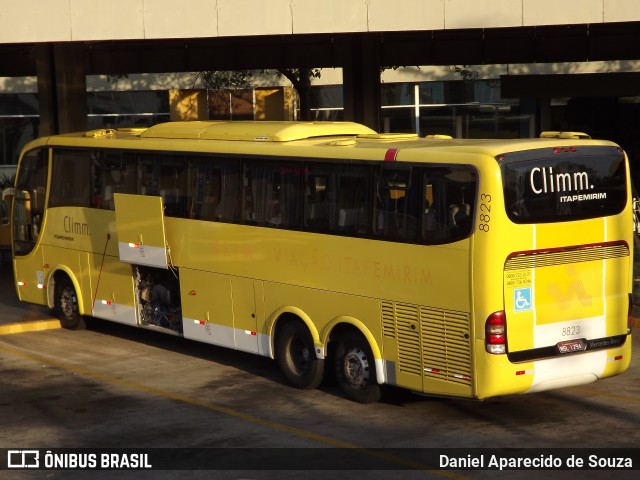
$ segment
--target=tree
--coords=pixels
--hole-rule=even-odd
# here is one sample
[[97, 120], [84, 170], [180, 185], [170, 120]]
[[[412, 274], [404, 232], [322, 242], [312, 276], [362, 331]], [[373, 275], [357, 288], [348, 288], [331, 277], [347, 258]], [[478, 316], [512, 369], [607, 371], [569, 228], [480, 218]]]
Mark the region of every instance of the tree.
[[200, 84], [207, 90], [208, 94], [216, 99], [216, 103], [218, 107], [224, 105], [231, 109], [229, 92], [233, 90], [240, 90], [250, 88], [253, 80], [256, 74], [255, 70], [226, 70], [222, 71], [204, 71], [196, 72], [192, 79], [191, 88], [195, 88]]
[[311, 121], [311, 78], [320, 78], [321, 74], [320, 69], [314, 68], [296, 68], [294, 69], [278, 69], [276, 75], [283, 76], [289, 80], [298, 94], [300, 105], [300, 119], [304, 121]]
[[[215, 95], [223, 96], [228, 90], [250, 88], [252, 83], [257, 75], [266, 73], [266, 70], [240, 70], [236, 71], [209, 71], [197, 72], [193, 80], [192, 88], [201, 83]], [[321, 74], [320, 69], [314, 68], [292, 68], [290, 69], [280, 69], [276, 70], [276, 77], [284, 77], [288, 79], [297, 93], [299, 98], [300, 114], [300, 119], [304, 121], [311, 120], [311, 78], [320, 78]]]
[[120, 80], [124, 79], [128, 79], [128, 74], [123, 73], [119, 73], [117, 74], [107, 74], [106, 76], [108, 81], [115, 87], [116, 87]]
[[192, 82], [192, 88], [201, 83], [209, 90], [216, 94], [221, 94], [228, 90], [249, 88], [255, 76], [257, 71], [253, 70], [236, 70], [232, 71], [204, 71], [195, 73]]
[[449, 66], [450, 72], [458, 74], [464, 81], [475, 80], [479, 78], [479, 72], [470, 68], [470, 65], [453, 65]]

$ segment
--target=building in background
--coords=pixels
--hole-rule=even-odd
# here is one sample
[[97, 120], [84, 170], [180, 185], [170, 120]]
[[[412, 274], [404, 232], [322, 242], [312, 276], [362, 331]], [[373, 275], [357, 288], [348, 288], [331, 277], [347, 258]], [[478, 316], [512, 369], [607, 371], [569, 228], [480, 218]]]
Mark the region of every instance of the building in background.
[[[444, 134], [459, 138], [514, 138], [535, 136], [542, 122], [551, 130], [581, 130], [594, 137], [611, 139], [622, 145], [631, 157], [633, 166], [639, 162], [640, 144], [637, 133], [640, 129], [640, 96], [619, 95], [604, 88], [588, 96], [567, 96], [547, 97], [544, 109], [534, 97], [506, 98], [502, 95], [501, 80], [505, 75], [558, 74], [587, 75], [602, 72], [640, 71], [640, 62], [593, 62], [572, 64], [502, 65], [487, 66], [441, 67], [426, 66], [389, 69], [382, 72], [380, 92], [380, 126], [384, 132], [412, 132], [421, 135]], [[293, 120], [298, 118], [298, 104], [294, 88], [275, 75], [257, 76], [255, 87], [239, 90], [216, 92], [193, 88], [193, 74], [133, 75], [114, 82], [103, 76], [87, 77], [87, 107], [89, 128], [145, 127], [158, 123], [177, 119]], [[0, 165], [15, 165], [20, 150], [26, 142], [38, 136], [39, 115], [36, 83], [34, 78], [10, 78], [0, 83]], [[342, 73], [340, 69], [324, 69], [320, 77], [312, 82], [312, 118], [318, 121], [344, 120]], [[637, 184], [638, 169], [634, 167], [634, 178]]]

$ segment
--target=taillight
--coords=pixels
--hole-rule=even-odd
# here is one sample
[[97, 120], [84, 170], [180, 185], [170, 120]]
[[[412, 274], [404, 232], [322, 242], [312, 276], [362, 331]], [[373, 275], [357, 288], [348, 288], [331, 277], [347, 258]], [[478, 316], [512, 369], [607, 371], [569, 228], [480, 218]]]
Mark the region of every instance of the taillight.
[[506, 316], [504, 311], [498, 311], [490, 315], [485, 322], [485, 344], [487, 352], [493, 354], [506, 354]]
[[554, 154], [563, 153], [569, 153], [567, 152], [576, 153], [577, 151], [577, 149], [575, 147], [571, 146], [569, 147], [555, 147], [553, 148], [553, 152]]

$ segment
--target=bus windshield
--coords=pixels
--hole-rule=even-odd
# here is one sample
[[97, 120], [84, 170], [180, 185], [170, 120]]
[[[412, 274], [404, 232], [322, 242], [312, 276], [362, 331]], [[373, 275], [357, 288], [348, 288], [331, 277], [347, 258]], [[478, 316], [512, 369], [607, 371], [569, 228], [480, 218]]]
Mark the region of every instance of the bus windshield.
[[504, 160], [502, 167], [505, 202], [508, 217], [515, 223], [543, 223], [586, 219], [617, 214], [623, 211], [627, 200], [624, 154], [614, 147], [594, 147], [577, 148], [571, 147], [543, 149], [507, 154], [498, 158]]
[[14, 248], [15, 255], [25, 255], [31, 252], [35, 246], [40, 230], [44, 208], [44, 204], [47, 181], [47, 150], [38, 150], [26, 153], [23, 158], [18, 171], [13, 210]]

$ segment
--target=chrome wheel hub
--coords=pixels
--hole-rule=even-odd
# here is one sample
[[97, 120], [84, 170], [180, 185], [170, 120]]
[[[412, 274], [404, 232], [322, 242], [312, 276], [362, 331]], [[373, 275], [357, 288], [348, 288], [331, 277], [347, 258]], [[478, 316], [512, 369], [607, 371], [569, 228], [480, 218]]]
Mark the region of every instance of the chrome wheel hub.
[[352, 386], [361, 388], [366, 386], [369, 382], [369, 371], [370, 373], [369, 362], [364, 351], [358, 348], [346, 353], [344, 360], [344, 369], [345, 377]]

